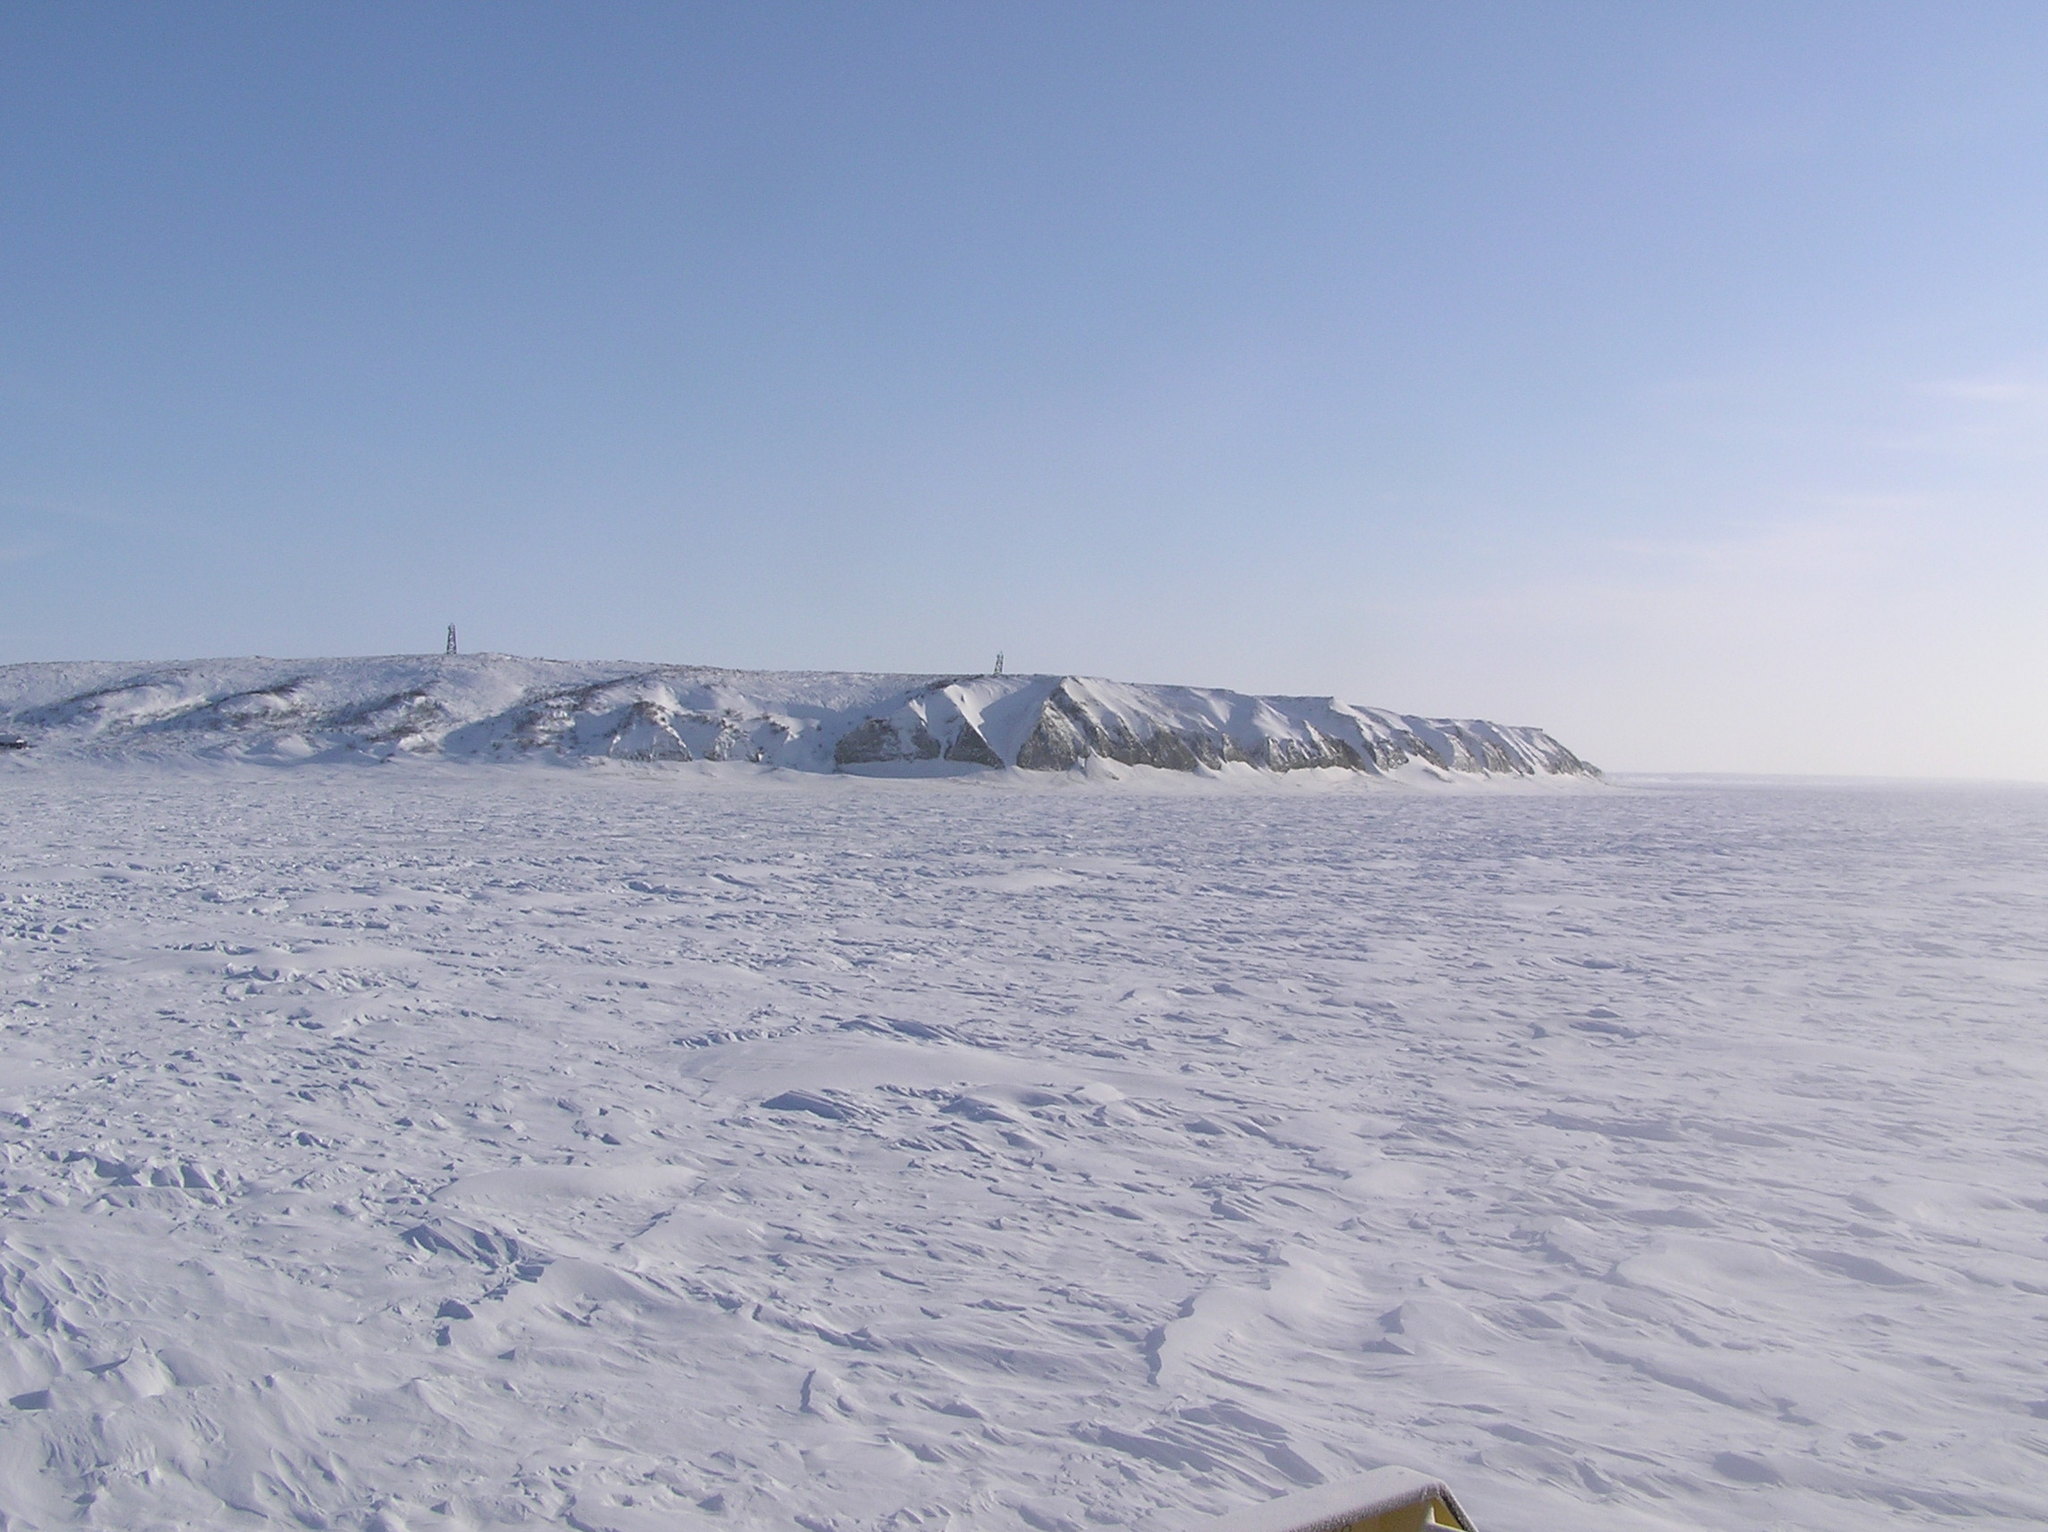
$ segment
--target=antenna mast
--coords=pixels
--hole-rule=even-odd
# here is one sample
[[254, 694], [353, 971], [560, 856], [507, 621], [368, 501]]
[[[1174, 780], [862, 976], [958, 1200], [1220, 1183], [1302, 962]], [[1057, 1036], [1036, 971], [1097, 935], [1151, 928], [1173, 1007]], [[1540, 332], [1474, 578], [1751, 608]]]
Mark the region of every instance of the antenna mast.
[[1004, 674], [1004, 666], [1005, 658], [1003, 652], [998, 651], [995, 660], [993, 673], [996, 677]]
[[451, 623], [447, 627], [446, 636], [445, 653], [452, 656], [458, 654], [457, 633], [455, 624]]

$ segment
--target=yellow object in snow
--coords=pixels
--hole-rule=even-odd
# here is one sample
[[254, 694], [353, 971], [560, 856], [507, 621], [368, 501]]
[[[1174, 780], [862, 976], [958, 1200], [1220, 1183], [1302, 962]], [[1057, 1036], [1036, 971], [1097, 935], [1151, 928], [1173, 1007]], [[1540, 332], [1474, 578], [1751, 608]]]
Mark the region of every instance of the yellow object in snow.
[[1214, 1523], [1209, 1532], [1424, 1532], [1435, 1527], [1474, 1532], [1471, 1524], [1444, 1483], [1420, 1472], [1398, 1467], [1384, 1467], [1360, 1477], [1285, 1496], [1225, 1517]]

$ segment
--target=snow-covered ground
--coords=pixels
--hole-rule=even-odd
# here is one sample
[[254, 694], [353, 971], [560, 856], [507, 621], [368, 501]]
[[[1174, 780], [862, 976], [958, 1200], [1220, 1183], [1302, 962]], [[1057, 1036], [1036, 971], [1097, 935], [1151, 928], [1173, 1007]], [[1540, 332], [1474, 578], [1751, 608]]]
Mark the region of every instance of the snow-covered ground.
[[2048, 791], [1644, 784], [1577, 793], [1411, 791], [1366, 783], [1171, 792], [1035, 777], [885, 782], [720, 768], [89, 766], [0, 757], [0, 1398], [0, 1519], [6, 1527], [379, 1527], [1160, 1529], [1389, 1460], [1446, 1477], [1485, 1528], [1519, 1531], [2048, 1524]]

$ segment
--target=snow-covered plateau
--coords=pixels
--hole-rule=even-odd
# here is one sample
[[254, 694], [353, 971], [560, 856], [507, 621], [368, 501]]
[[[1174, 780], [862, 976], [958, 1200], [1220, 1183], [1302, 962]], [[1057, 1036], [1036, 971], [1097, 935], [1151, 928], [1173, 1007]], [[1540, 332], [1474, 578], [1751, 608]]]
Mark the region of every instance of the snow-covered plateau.
[[1594, 792], [1180, 791], [1013, 771], [936, 781], [649, 765], [577, 772], [420, 758], [401, 770], [52, 749], [53, 717], [0, 775], [0, 1527], [442, 1529], [1189, 1530], [1205, 1517], [1391, 1462], [1443, 1477], [1488, 1532], [2048, 1525], [2048, 792], [1632, 782]]
[[150, 665], [108, 663], [0, 666], [0, 744], [47, 753], [231, 754], [279, 759], [408, 756], [742, 762], [799, 770], [884, 775], [937, 775], [1007, 769], [1056, 772], [1125, 766], [1190, 772], [1331, 770], [1408, 780], [1592, 778], [1599, 774], [1540, 729], [1410, 716], [1324, 698], [1260, 697], [1216, 689], [1140, 685], [1068, 676], [923, 676], [733, 671], [684, 666], [552, 661], [489, 654], [309, 660], [232, 659]]

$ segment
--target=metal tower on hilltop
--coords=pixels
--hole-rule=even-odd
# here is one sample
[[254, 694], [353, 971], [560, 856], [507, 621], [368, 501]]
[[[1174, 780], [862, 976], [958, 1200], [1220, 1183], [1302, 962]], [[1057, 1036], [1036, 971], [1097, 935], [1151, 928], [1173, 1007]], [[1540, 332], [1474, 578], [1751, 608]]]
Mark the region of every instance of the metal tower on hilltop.
[[1003, 652], [998, 651], [995, 660], [993, 674], [997, 676], [1003, 675], [1004, 671], [1004, 662], [1005, 658]]
[[452, 656], [458, 654], [457, 633], [455, 624], [451, 623], [447, 627], [446, 636], [445, 653]]

